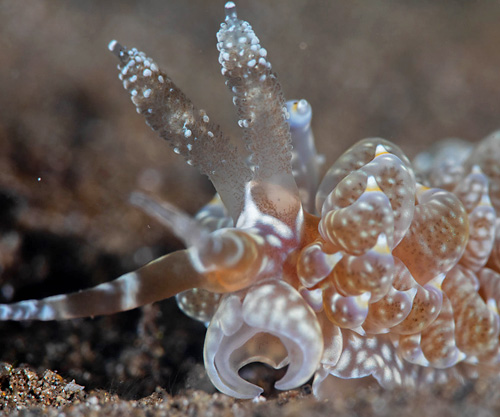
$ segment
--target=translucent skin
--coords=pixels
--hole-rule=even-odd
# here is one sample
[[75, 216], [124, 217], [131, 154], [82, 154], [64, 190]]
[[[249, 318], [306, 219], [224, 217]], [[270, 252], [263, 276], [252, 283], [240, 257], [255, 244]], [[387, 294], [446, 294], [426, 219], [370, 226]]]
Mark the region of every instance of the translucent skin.
[[184, 313], [208, 325], [203, 356], [209, 377], [220, 391], [238, 398], [253, 398], [263, 391], [237, 374], [241, 366], [257, 361], [279, 368], [289, 365], [286, 374], [274, 385], [279, 389], [294, 389], [314, 377], [313, 390], [317, 396], [330, 396], [331, 378], [374, 378], [386, 388], [402, 385], [412, 387], [480, 375], [482, 369], [500, 369], [500, 321], [498, 311], [500, 300], [500, 198], [500, 133], [494, 133], [476, 147], [446, 143], [439, 149], [441, 157], [421, 156], [426, 170], [417, 171], [399, 147], [381, 138], [365, 139], [348, 149], [329, 169], [318, 185], [318, 174], [322, 159], [317, 155], [310, 125], [312, 112], [306, 100], [285, 103], [277, 78], [251, 26], [237, 17], [234, 3], [226, 3], [226, 18], [218, 34], [219, 60], [238, 113], [243, 138], [234, 145], [204, 111], [197, 109], [150, 57], [134, 49], [128, 50], [113, 40], [109, 47], [119, 60], [120, 78], [138, 112], [189, 164], [198, 166], [211, 180], [219, 194], [193, 218], [171, 205], [134, 192], [131, 202], [177, 233], [188, 249], [169, 254], [113, 281], [81, 292], [0, 306], [0, 320], [55, 320], [120, 312], [175, 295]]

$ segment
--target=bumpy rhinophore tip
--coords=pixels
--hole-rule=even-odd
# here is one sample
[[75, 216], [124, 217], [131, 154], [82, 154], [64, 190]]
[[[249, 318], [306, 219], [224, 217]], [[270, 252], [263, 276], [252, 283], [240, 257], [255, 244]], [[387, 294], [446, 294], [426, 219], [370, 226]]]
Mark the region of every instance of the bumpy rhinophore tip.
[[226, 20], [231, 20], [237, 19], [237, 15], [236, 6], [234, 2], [230, 1], [224, 5], [226, 16]]
[[122, 48], [122, 46], [115, 40], [111, 40], [108, 45], [108, 49], [116, 55], [118, 56], [120, 55], [120, 51]]
[[[299, 193], [292, 174], [291, 159], [291, 139], [284, 97], [276, 77], [271, 71], [271, 65], [267, 58], [267, 51], [261, 45], [250, 24], [237, 18], [234, 3], [230, 2], [226, 4], [226, 18], [217, 35], [219, 55], [222, 73], [226, 78], [226, 83], [233, 95], [233, 102], [237, 108], [239, 119], [238, 124], [243, 130], [243, 139], [250, 154], [249, 160], [253, 171], [253, 179], [260, 187], [259, 194], [255, 196], [257, 205], [262, 209], [274, 205], [279, 213], [296, 211], [298, 207]], [[276, 188], [268, 189], [268, 185], [281, 186], [283, 191], [276, 193]]]

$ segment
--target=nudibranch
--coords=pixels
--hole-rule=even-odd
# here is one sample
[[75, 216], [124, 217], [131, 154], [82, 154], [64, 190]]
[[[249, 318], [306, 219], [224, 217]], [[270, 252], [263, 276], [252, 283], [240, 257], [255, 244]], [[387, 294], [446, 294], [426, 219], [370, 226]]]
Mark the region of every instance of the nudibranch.
[[483, 370], [500, 368], [500, 217], [500, 131], [492, 134], [476, 146], [450, 140], [419, 156], [413, 165], [397, 145], [380, 138], [365, 139], [348, 149], [320, 179], [322, 157], [317, 154], [311, 129], [312, 109], [305, 99], [286, 102], [267, 56], [250, 24], [238, 18], [234, 2], [225, 5], [226, 17], [217, 36], [221, 67], [238, 113], [242, 141], [228, 139], [203, 110], [198, 110], [152, 59], [135, 49], [127, 49], [113, 40], [108, 47], [119, 59], [119, 76], [132, 101], [149, 126], [168, 142], [174, 151], [209, 177], [218, 195], [193, 218], [173, 206], [136, 192], [130, 201], [167, 226], [185, 243], [186, 249], [168, 254], [115, 280], [78, 293], [0, 305], [0, 320], [56, 320], [107, 314], [128, 310], [175, 295], [178, 305], [189, 316], [207, 324], [204, 352], [205, 367], [212, 382], [222, 392], [238, 398], [256, 398], [263, 389], [243, 379], [237, 372], [249, 362], [262, 362], [275, 368], [288, 367], [283, 377], [274, 385], [281, 390], [296, 388], [313, 378], [313, 392], [319, 396], [325, 395], [334, 380], [371, 377], [384, 387], [413, 386], [477, 377]]

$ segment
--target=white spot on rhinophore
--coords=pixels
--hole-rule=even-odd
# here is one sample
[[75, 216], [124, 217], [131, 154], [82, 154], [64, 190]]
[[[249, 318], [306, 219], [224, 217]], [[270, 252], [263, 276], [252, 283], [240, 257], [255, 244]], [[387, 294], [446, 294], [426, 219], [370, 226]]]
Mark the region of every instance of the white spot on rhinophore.
[[256, 61], [257, 60], [253, 59], [249, 61], [248, 60], [247, 66], [251, 68], [255, 66], [256, 65]]
[[146, 98], [149, 98], [152, 92], [152, 90], [151, 89], [147, 89], [143, 92], [143, 96]]
[[146, 77], [150, 77], [152, 75], [152, 71], [148, 68], [143, 71], [143, 76]]
[[160, 83], [164, 83], [164, 77], [161, 75], [158, 76], [158, 80]]
[[203, 122], [208, 123], [209, 121], [209, 117], [207, 115], [203, 115], [203, 119], [202, 117]]
[[187, 138], [191, 137], [192, 133], [192, 131], [188, 129], [187, 128], [184, 132], [184, 136]]
[[118, 43], [116, 40], [112, 40], [108, 45], [108, 49], [113, 52], [115, 49]]

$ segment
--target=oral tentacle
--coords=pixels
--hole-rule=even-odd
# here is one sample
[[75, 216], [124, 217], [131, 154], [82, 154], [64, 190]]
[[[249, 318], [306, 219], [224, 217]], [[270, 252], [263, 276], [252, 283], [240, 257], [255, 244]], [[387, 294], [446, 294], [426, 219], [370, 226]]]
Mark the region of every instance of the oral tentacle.
[[0, 304], [0, 320], [39, 320], [43, 321], [54, 320], [63, 320], [84, 317], [107, 315], [129, 310], [173, 296], [190, 288], [206, 286], [206, 280], [192, 267], [187, 250], [182, 250], [167, 255], [149, 263], [136, 271], [128, 273], [108, 283], [104, 283], [92, 288], [75, 293], [53, 296], [38, 300], [28, 300], [10, 304]]

